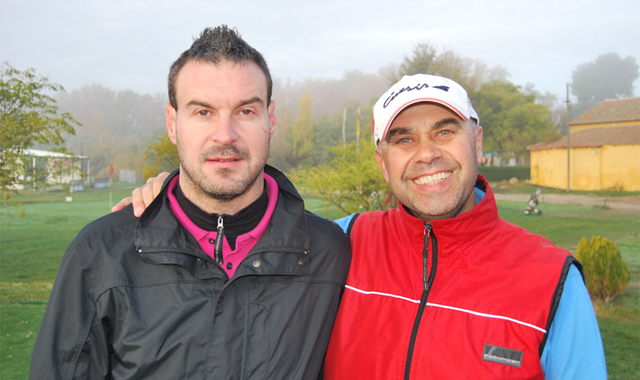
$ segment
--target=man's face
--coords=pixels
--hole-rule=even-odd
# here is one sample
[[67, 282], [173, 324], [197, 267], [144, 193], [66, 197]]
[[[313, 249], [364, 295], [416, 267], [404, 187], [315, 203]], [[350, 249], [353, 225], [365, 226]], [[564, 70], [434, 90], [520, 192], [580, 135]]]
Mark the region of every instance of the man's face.
[[386, 179], [397, 199], [417, 216], [426, 221], [450, 218], [471, 210], [475, 205], [475, 195], [474, 190], [477, 174], [477, 163], [482, 157], [482, 129], [471, 120], [465, 121], [450, 109], [435, 103], [427, 103], [423, 102], [412, 105], [405, 109], [394, 119], [384, 140], [380, 141], [376, 150], [376, 157]]
[[206, 211], [219, 212], [211, 209], [212, 200], [224, 202], [234, 210], [228, 212], [238, 211], [249, 204], [261, 194], [263, 187], [262, 174], [269, 152], [269, 143], [275, 127], [274, 103], [266, 104], [267, 91], [266, 76], [254, 62], [238, 63], [223, 61], [216, 65], [191, 61], [183, 66], [176, 79], [176, 93], [177, 111], [170, 104], [166, 104], [166, 115], [168, 136], [177, 147], [181, 168], [180, 185], [187, 198]]

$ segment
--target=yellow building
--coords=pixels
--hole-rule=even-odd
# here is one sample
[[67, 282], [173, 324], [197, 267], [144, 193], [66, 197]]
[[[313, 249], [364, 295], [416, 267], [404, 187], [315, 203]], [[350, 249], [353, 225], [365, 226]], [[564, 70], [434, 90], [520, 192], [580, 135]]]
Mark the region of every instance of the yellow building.
[[567, 161], [570, 165], [570, 190], [607, 190], [640, 191], [640, 97], [632, 98], [608, 100], [599, 103], [575, 119], [570, 124], [570, 159], [567, 158], [567, 137], [548, 143], [540, 143], [530, 147], [530, 183], [541, 186], [567, 189]]

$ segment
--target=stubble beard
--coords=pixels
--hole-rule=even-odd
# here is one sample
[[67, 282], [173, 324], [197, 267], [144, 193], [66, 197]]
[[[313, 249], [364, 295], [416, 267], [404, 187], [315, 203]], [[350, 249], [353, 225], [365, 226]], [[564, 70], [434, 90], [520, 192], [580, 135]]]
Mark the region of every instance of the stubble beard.
[[[205, 172], [196, 168], [194, 170], [180, 157], [181, 174], [186, 176], [191, 183], [195, 191], [205, 197], [221, 202], [228, 202], [233, 200], [246, 193], [259, 179], [261, 175], [268, 156], [268, 146], [265, 158], [255, 163], [255, 167], [250, 165], [244, 173], [238, 173], [236, 170], [224, 168], [216, 169], [216, 178], [209, 178]], [[224, 147], [213, 147], [201, 153], [198, 160], [199, 167], [203, 167], [206, 163], [208, 157], [238, 157], [248, 162], [250, 157], [249, 153], [232, 145]]]
[[[444, 194], [444, 198], [438, 195], [421, 197], [412, 195], [411, 191], [406, 191], [407, 195], [404, 200], [397, 196], [398, 200], [416, 216], [426, 222], [437, 220], [453, 218], [469, 210], [465, 210], [465, 208], [472, 197], [475, 206], [475, 192], [474, 190], [477, 177], [477, 158], [474, 153], [473, 157], [474, 163], [474, 167], [470, 169], [473, 175], [471, 187], [467, 190], [466, 183], [462, 183], [454, 189], [452, 193]], [[450, 176], [455, 176], [459, 174], [460, 165], [454, 162], [453, 166], [446, 163], [435, 163], [435, 165], [442, 167], [456, 167]], [[412, 178], [411, 174], [406, 177]], [[463, 181], [468, 180], [463, 177]], [[444, 207], [439, 207], [444, 203]], [[475, 152], [475, 143], [473, 152]], [[413, 186], [412, 182], [409, 186]]]

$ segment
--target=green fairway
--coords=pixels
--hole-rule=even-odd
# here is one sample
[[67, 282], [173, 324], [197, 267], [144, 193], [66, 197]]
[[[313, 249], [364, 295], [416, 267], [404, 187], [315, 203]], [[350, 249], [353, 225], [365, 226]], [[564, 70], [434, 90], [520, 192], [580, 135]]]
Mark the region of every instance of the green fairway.
[[[65, 202], [63, 193], [29, 194], [16, 197], [22, 204], [17, 210], [0, 209], [0, 380], [27, 379], [31, 353], [42, 316], [60, 260], [67, 246], [84, 225], [110, 211], [109, 190], [86, 191], [74, 194], [72, 202]], [[610, 379], [640, 379], [640, 360], [637, 353], [640, 342], [640, 215], [620, 214], [614, 210], [588, 206], [540, 204], [544, 216], [527, 216], [523, 214], [524, 202], [499, 202], [499, 212], [504, 218], [533, 232], [545, 235], [557, 245], [574, 252], [581, 236], [603, 235], [617, 244], [631, 272], [631, 281], [627, 289], [608, 306], [595, 304], [604, 341]], [[324, 207], [318, 200], [306, 200], [307, 208], [332, 220], [344, 216], [334, 209]], [[120, 188], [112, 194], [114, 201], [130, 194], [130, 188]], [[19, 217], [18, 212], [24, 212], [24, 217]]]

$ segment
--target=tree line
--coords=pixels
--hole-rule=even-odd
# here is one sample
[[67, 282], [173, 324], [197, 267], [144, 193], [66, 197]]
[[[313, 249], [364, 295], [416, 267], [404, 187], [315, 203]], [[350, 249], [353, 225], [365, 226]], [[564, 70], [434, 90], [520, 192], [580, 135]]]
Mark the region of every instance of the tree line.
[[[508, 71], [501, 67], [490, 67], [481, 61], [461, 56], [450, 50], [439, 51], [430, 43], [420, 43], [398, 64], [389, 64], [373, 74], [355, 70], [346, 72], [341, 79], [311, 79], [294, 83], [275, 79], [273, 95], [276, 103], [277, 128], [271, 144], [270, 163], [291, 174], [307, 188], [319, 190], [317, 180], [321, 179], [327, 188], [344, 189], [349, 181], [365, 173], [378, 173], [370, 136], [372, 107], [378, 96], [403, 75], [429, 73], [453, 78], [467, 89], [484, 127], [484, 150], [526, 163], [527, 147], [541, 141], [554, 139], [566, 131], [567, 118], [566, 107], [551, 94], [540, 94], [531, 84], [524, 87], [508, 82]], [[161, 170], [172, 170], [178, 163], [174, 147], [167, 138], [164, 123], [165, 94], [139, 94], [131, 90], [114, 91], [97, 83], [66, 93], [62, 87], [37, 74], [34, 69], [18, 70], [4, 62], [0, 74], [0, 120], [2, 144], [0, 178], [3, 191], [17, 181], [17, 163], [23, 150], [32, 147], [61, 148], [70, 153], [91, 156], [92, 175], [106, 176], [112, 163], [116, 169], [131, 169], [147, 177]], [[638, 65], [633, 57], [621, 58], [617, 53], [610, 53], [577, 67], [573, 72], [571, 90], [579, 101], [572, 109], [586, 108], [606, 98], [632, 96], [633, 82], [638, 76]], [[380, 178], [364, 178], [347, 193], [359, 198], [357, 207], [377, 207], [386, 202], [384, 189], [373, 189], [380, 186]], [[325, 178], [325, 173], [350, 173], [339, 178]]]

